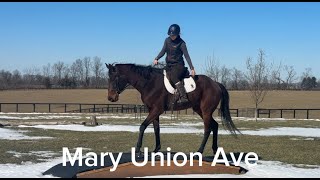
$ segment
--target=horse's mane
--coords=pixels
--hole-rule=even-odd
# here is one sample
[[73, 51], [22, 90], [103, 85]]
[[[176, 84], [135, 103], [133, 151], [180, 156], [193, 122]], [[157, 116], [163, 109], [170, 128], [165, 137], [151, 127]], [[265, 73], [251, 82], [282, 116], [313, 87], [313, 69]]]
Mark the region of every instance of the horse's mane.
[[130, 70], [140, 75], [146, 79], [150, 79], [151, 76], [157, 74], [162, 74], [163, 72], [163, 67], [153, 67], [150, 65], [146, 66], [146, 65], [128, 64], [115, 64], [118, 65], [125, 65], [130, 66]]

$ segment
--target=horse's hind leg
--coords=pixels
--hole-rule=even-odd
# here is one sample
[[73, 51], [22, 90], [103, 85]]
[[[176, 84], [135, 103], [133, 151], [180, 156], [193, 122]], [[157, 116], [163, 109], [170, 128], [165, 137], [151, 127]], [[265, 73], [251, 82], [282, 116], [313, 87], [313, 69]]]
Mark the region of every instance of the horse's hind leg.
[[211, 117], [210, 126], [213, 133], [213, 139], [212, 146], [213, 154], [215, 154], [218, 148], [218, 128], [219, 124]]
[[155, 133], [156, 145], [155, 150], [152, 152], [157, 152], [161, 149], [160, 136], [160, 128], [159, 121], [159, 117], [158, 117], [153, 121], [154, 133]]

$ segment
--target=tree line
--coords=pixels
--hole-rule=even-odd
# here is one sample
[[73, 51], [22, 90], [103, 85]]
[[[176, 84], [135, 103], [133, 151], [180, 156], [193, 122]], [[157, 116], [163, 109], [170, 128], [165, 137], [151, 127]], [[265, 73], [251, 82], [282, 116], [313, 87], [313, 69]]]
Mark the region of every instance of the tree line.
[[266, 55], [263, 49], [259, 49], [256, 64], [253, 62], [255, 58], [248, 57], [246, 61], [246, 70], [242, 71], [235, 67], [231, 68], [228, 68], [224, 65], [220, 66], [219, 62], [215, 56], [208, 56], [205, 62], [205, 74], [214, 80], [223, 84], [229, 90], [250, 90], [250, 86], [259, 81], [261, 86], [263, 84], [264, 88], [268, 88], [268, 90], [320, 90], [320, 81], [318, 82], [316, 77], [312, 73], [312, 68], [306, 68], [304, 72], [299, 76], [293, 66], [287, 65], [283, 65], [281, 61], [279, 64], [272, 63], [268, 64], [266, 60]]
[[[10, 71], [4, 70], [0, 70], [0, 90], [15, 89], [64, 89], [87, 88], [108, 88], [108, 80], [107, 69], [99, 56], [94, 57], [85, 57], [81, 59], [77, 59], [70, 64], [67, 64], [62, 61], [59, 61], [51, 65], [50, 63], [41, 67], [35, 67], [27, 68], [21, 72], [18, 70]], [[248, 56], [246, 63], [247, 67], [246, 71], [241, 71], [235, 67], [231, 68], [227, 68], [225, 65], [220, 66], [219, 61], [213, 56], [209, 56], [205, 62], [205, 74], [214, 80], [222, 83], [229, 90], [249, 90], [253, 82], [259, 80], [264, 87], [270, 90], [315, 90], [319, 89], [320, 83], [312, 74], [311, 68], [307, 68], [299, 77], [293, 66], [278, 64], [267, 64], [265, 58], [266, 56], [264, 51], [260, 49], [258, 55], [258, 60], [257, 64], [253, 64], [254, 58]]]
[[102, 62], [100, 57], [85, 57], [81, 59], [76, 59], [73, 63], [67, 64], [61, 61], [56, 62], [52, 65], [49, 63], [45, 65], [40, 68], [36, 67], [26, 68], [22, 74], [19, 70], [14, 70], [13, 72], [2, 70], [0, 72], [0, 89], [4, 90], [5, 89], [57, 89], [61, 88], [65, 89], [80, 88], [107, 88], [107, 71], [104, 63]]

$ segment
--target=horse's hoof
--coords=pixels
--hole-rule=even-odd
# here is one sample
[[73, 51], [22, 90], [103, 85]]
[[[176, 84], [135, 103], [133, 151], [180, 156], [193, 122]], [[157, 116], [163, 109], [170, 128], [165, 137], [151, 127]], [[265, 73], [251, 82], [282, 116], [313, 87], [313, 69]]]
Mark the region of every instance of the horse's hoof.
[[136, 154], [136, 158], [143, 158], [143, 154], [137, 153]]
[[159, 151], [161, 148], [161, 146], [159, 146], [155, 148], [153, 152], [155, 153]]
[[143, 157], [143, 153], [140, 151], [137, 152], [136, 150], [135, 155], [138, 159], [139, 158]]
[[203, 150], [198, 149], [200, 150], [196, 151], [198, 152], [202, 154], [203, 154]]
[[213, 156], [217, 155], [216, 154], [216, 151], [213, 151]]

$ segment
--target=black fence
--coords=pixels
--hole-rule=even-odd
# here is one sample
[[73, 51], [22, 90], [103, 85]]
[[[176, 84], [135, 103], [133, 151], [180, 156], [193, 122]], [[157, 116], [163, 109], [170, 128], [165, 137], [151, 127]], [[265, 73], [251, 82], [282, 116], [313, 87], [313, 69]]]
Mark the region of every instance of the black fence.
[[[258, 109], [257, 117], [259, 118], [263, 115], [268, 118], [277, 117], [284, 118], [284, 117], [288, 118], [287, 114], [291, 114], [289, 116], [291, 115], [291, 118], [295, 119], [298, 115], [300, 119], [301, 118], [310, 119], [310, 116], [312, 116], [312, 118], [319, 119], [320, 117], [320, 109]], [[285, 115], [286, 113], [286, 116]]]
[[[0, 103], [0, 112], [9, 112], [28, 113], [32, 112], [45, 113], [140, 113], [140, 114], [144, 113], [148, 113], [148, 109], [144, 105], [130, 104], [99, 104], [77, 103]], [[185, 110], [175, 111], [176, 114], [197, 114], [191, 109], [187, 109]], [[239, 115], [239, 109], [230, 109], [231, 115], [238, 117]], [[165, 111], [164, 114], [172, 114], [175, 112], [169, 111]], [[220, 115], [219, 111], [221, 110], [217, 109], [217, 115]]]
[[[97, 104], [75, 103], [0, 103], [0, 112], [9, 112], [28, 113], [33, 112], [44, 113], [48, 112], [49, 113], [132, 113], [139, 114], [148, 113], [148, 109], [144, 105], [130, 104]], [[320, 109], [258, 109], [257, 114], [258, 118], [299, 118], [308, 119], [312, 118], [316, 119], [320, 118]], [[230, 109], [231, 117], [254, 117], [255, 112], [254, 108], [240, 108], [238, 109]], [[187, 109], [185, 110], [175, 111], [175, 113], [180, 114], [191, 114], [195, 115], [196, 113], [191, 109]], [[220, 109], [217, 109], [213, 115], [220, 116]], [[173, 111], [165, 111], [164, 114], [173, 114]]]

